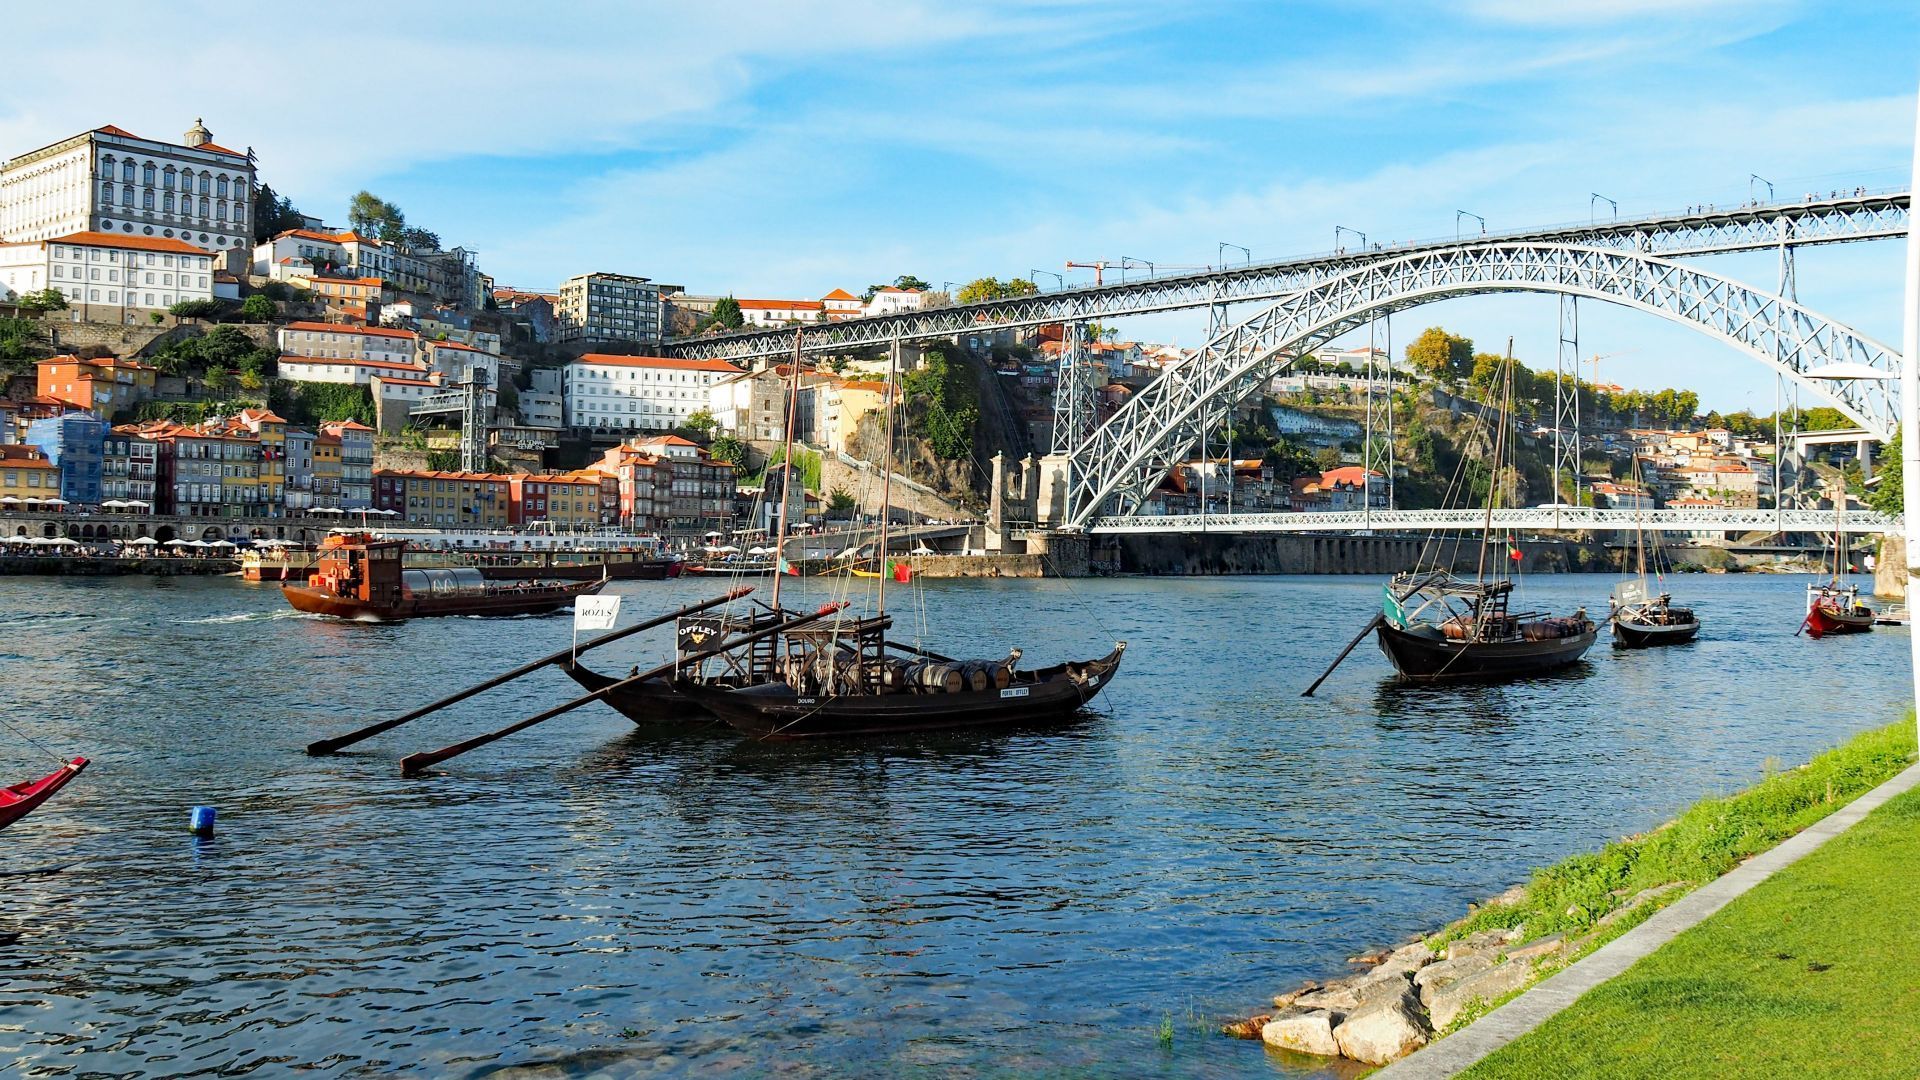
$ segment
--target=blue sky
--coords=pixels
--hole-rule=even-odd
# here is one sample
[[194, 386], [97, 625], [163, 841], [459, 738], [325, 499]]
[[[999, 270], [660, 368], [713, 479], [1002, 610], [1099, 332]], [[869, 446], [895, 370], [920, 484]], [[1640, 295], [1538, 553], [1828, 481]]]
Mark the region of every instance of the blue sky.
[[[580, 270], [616, 270], [736, 296], [812, 296], [914, 273], [937, 283], [1131, 255], [1169, 265], [1210, 263], [1225, 240], [1267, 258], [1330, 247], [1336, 223], [1384, 240], [1452, 234], [1458, 208], [1484, 215], [1493, 229], [1587, 218], [1590, 192], [1617, 199], [1623, 212], [1745, 199], [1754, 172], [1785, 193], [1906, 183], [1920, 65], [1920, 10], [1910, 3], [1813, 4], [1771, 0], [1361, 0], [1349, 3], [892, 3], [462, 6], [458, 21], [427, 5], [343, 3], [280, 19], [238, 14], [228, 4], [40, 6], [10, 14], [12, 74], [0, 90], [0, 152], [19, 152], [101, 123], [173, 137], [202, 115], [220, 143], [255, 147], [265, 179], [304, 209], [338, 223], [350, 193], [370, 187], [452, 242], [471, 246], [501, 283], [544, 287]], [[1685, 329], [1591, 304], [1583, 313], [1583, 352], [1609, 354], [1601, 377], [1644, 387], [1690, 382], [1711, 407], [1771, 409], [1773, 384], [1765, 371]], [[1801, 299], [1885, 341], [1898, 342], [1899, 246], [1879, 243], [1803, 254]], [[1441, 323], [1496, 349], [1510, 333], [1523, 360], [1550, 363], [1556, 340], [1556, 305], [1547, 296], [1449, 302], [1395, 318], [1396, 344]], [[1129, 335], [1196, 344], [1199, 320], [1172, 315], [1121, 324]], [[1720, 271], [1772, 288], [1770, 256], [1713, 259]]]

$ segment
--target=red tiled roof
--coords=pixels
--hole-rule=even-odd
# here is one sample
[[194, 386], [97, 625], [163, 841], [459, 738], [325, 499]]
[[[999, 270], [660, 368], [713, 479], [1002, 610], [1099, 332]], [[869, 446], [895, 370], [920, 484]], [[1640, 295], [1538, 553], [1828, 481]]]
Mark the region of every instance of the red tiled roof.
[[136, 236], [125, 236], [97, 231], [84, 231], [30, 243], [49, 244], [65, 244], [73, 246], [104, 247], [165, 252], [206, 256], [209, 251], [181, 241], [167, 238]]
[[448, 341], [433, 341], [428, 343], [430, 348], [444, 348], [482, 353], [484, 355], [492, 355], [474, 346]]
[[738, 372], [742, 369], [724, 361], [709, 359], [703, 360], [645, 356], [629, 356], [588, 353], [571, 362], [610, 366], [643, 367], [683, 370], [698, 370], [733, 373]]
[[109, 124], [99, 128], [94, 129], [95, 132], [129, 138], [140, 138], [140, 137], [114, 125]]
[[371, 427], [352, 420], [329, 422], [321, 426], [328, 433], [351, 430], [358, 431], [373, 431]]
[[824, 309], [824, 303], [820, 301], [782, 300], [760, 300], [742, 299], [735, 302], [744, 310], [800, 310], [819, 311]]
[[837, 288], [831, 292], [822, 297], [822, 301], [831, 300], [856, 300], [859, 298], [843, 289]]
[[283, 329], [314, 332], [332, 332], [401, 339], [418, 339], [414, 331], [377, 327], [367, 327], [344, 324], [306, 321], [288, 323]]
[[246, 154], [216, 145], [210, 141], [191, 148], [213, 152], [241, 158], [245, 158]]
[[1344, 466], [1321, 473], [1319, 483], [1323, 486], [1330, 486], [1337, 483], [1341, 483], [1359, 486], [1367, 475], [1379, 477], [1384, 475], [1377, 471], [1367, 470], [1360, 466]]

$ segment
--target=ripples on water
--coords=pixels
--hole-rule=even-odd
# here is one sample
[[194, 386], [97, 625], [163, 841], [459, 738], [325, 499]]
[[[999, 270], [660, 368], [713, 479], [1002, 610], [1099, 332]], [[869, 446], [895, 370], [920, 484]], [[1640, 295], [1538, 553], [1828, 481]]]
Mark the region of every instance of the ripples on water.
[[[448, 763], [442, 777], [402, 781], [395, 761], [528, 715], [578, 692], [548, 671], [323, 760], [304, 757], [305, 742], [408, 707], [565, 644], [567, 617], [358, 625], [294, 616], [271, 588], [220, 580], [0, 580], [0, 665], [7, 719], [96, 764], [52, 804], [0, 837], [0, 865], [12, 870], [82, 859], [59, 876], [8, 879], [0, 929], [24, 934], [0, 950], [0, 1069], [31, 1075], [281, 1074], [299, 1065], [337, 1073], [659, 1075], [725, 1069], [805, 1075], [1026, 1074], [1063, 1068], [1107, 1075], [1265, 1075], [1298, 1067], [1211, 1033], [1214, 1023], [1364, 947], [1435, 926], [1546, 861], [1655, 823], [1698, 796], [1750, 783], [1770, 757], [1790, 764], [1897, 713], [1908, 691], [1905, 629], [1816, 642], [1792, 638], [1802, 578], [1685, 577], [1675, 587], [1708, 621], [1697, 645], [1636, 654], [1597, 649], [1571, 674], [1521, 685], [1440, 690], [1395, 688], [1376, 649], [1364, 644], [1313, 700], [1297, 695], [1372, 610], [1377, 581], [1318, 578], [928, 583], [928, 647], [974, 655], [1018, 644], [1040, 665], [1130, 640], [1126, 668], [1097, 711], [1064, 728], [801, 746], [744, 743], [724, 734], [645, 734], [598, 705]], [[718, 591], [712, 582], [624, 583], [630, 620]], [[1558, 577], [1530, 583], [1534, 605], [1603, 607], [1609, 578]], [[594, 656], [616, 670], [658, 656], [667, 637], [644, 635]], [[47, 759], [0, 735], [7, 780], [43, 774]], [[189, 806], [219, 806], [217, 840], [186, 835]]]

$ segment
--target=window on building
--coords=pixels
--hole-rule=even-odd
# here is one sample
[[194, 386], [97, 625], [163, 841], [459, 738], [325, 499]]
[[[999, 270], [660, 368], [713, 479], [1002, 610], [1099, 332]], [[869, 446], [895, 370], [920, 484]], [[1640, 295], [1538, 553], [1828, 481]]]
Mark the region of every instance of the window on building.
[[199, 178], [199, 192], [202, 194], [208, 194], [210, 190], [210, 179], [209, 174], [202, 172]]
[[114, 185], [109, 181], [101, 184], [101, 202], [105, 205], [111, 205], [113, 201], [114, 191]]
[[143, 193], [143, 208], [147, 210], [154, 210], [154, 191], [150, 188], [146, 188]]

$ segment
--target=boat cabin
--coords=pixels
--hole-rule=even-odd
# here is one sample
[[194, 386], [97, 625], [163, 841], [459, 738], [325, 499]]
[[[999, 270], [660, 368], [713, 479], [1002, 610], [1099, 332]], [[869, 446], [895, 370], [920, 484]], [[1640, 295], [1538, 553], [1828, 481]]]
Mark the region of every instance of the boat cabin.
[[376, 540], [366, 534], [332, 534], [325, 539], [318, 553], [315, 572], [309, 576], [308, 586], [331, 595], [356, 599], [380, 607], [390, 607], [398, 604], [402, 596], [402, 556], [406, 545], [404, 541]]

